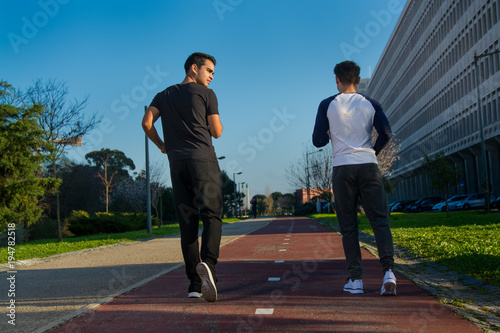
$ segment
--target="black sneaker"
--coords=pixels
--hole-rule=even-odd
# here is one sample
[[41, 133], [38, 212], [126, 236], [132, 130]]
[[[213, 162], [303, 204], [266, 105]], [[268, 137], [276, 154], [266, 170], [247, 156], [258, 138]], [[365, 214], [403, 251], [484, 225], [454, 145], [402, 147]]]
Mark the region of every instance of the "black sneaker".
[[211, 302], [215, 302], [217, 299], [217, 291], [212, 271], [208, 265], [204, 262], [201, 262], [196, 266], [196, 270], [202, 282], [201, 289], [201, 295], [206, 301]]

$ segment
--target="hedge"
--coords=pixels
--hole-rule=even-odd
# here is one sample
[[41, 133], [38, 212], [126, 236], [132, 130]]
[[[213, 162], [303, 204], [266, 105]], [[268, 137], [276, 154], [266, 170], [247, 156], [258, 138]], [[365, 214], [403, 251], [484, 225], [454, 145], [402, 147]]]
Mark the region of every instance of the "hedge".
[[[118, 233], [145, 229], [147, 225], [147, 217], [146, 213], [97, 213], [90, 215], [84, 211], [73, 211], [68, 219], [68, 228], [73, 234], [78, 236], [105, 233]], [[155, 218], [151, 218], [153, 219], [152, 223], [156, 224]]]

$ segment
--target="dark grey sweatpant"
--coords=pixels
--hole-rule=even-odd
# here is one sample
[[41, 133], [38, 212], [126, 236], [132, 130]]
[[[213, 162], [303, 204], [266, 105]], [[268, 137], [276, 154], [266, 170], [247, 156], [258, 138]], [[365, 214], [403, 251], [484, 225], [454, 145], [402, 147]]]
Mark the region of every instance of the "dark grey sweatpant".
[[382, 176], [377, 164], [367, 163], [368, 164], [345, 165], [333, 167], [333, 187], [335, 206], [348, 268], [351, 279], [361, 279], [363, 271], [361, 264], [361, 255], [358, 232], [358, 225], [357, 206], [359, 198], [373, 230], [375, 237], [380, 260], [384, 270], [394, 269], [394, 255], [393, 242], [388, 217], [388, 204]]

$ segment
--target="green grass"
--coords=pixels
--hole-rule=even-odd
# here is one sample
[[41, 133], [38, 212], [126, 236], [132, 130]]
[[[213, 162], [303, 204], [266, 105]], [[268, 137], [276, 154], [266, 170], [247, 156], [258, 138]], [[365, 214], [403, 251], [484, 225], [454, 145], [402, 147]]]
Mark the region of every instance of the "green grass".
[[[454, 271], [471, 276], [486, 283], [500, 287], [500, 213], [496, 212], [489, 214], [485, 214], [481, 212], [452, 212], [449, 219], [444, 213], [409, 214], [397, 213], [391, 214], [390, 221], [394, 242], [409, 250], [419, 257], [434, 261], [439, 265], [443, 265]], [[360, 230], [372, 234], [373, 232], [365, 215], [359, 216]], [[336, 222], [336, 216], [331, 214], [316, 214], [311, 217], [324, 219]]]
[[[123, 233], [103, 234], [88, 236], [81, 236], [77, 237], [73, 236], [68, 237], [64, 237], [62, 242], [58, 242], [58, 238], [31, 241], [15, 245], [15, 260], [25, 260], [35, 258], [43, 258], [54, 255], [85, 249], [94, 248], [105, 245], [110, 245], [123, 242], [129, 242], [144, 239], [160, 237], [179, 232], [179, 224], [168, 224], [160, 227], [153, 227], [151, 235], [147, 233], [146, 229], [137, 231], [132, 231]], [[8, 262], [8, 247], [0, 247], [0, 265]], [[234, 223], [241, 220], [233, 217], [228, 219], [223, 219], [223, 223]]]

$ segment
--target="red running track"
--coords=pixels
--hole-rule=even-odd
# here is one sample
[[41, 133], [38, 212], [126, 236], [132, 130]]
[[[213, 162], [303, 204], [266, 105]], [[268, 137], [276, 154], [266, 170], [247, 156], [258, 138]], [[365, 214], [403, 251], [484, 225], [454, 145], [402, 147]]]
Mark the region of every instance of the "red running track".
[[217, 269], [219, 298], [216, 303], [209, 303], [201, 299], [186, 299], [188, 285], [183, 266], [119, 297], [89, 313], [68, 322], [51, 332], [265, 332], [481, 332], [480, 329], [442, 305], [431, 295], [398, 273], [397, 297], [379, 297], [382, 280], [382, 269], [380, 263], [366, 251], [362, 249], [364, 274], [364, 294], [353, 295], [342, 291], [347, 276], [346, 267], [340, 236], [310, 219], [292, 217], [276, 219], [266, 226], [248, 235], [239, 238], [222, 247]]

